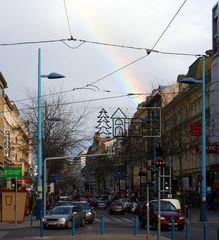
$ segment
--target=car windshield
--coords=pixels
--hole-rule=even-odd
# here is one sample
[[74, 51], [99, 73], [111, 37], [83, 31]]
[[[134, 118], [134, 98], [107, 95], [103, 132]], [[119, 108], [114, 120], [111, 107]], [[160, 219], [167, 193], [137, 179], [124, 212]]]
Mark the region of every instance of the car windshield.
[[84, 210], [89, 210], [90, 208], [91, 207], [87, 204], [80, 204], [80, 207]]
[[71, 210], [71, 208], [61, 207], [56, 208], [52, 209], [51, 214], [62, 215], [66, 215], [70, 214]]
[[[167, 202], [161, 201], [160, 206], [160, 210], [163, 211], [176, 211], [176, 209], [173, 204], [172, 204], [169, 202]], [[153, 202], [153, 208], [154, 210], [158, 210], [158, 202]]]
[[120, 206], [122, 205], [122, 202], [119, 200], [118, 200], [114, 202], [115, 205]]

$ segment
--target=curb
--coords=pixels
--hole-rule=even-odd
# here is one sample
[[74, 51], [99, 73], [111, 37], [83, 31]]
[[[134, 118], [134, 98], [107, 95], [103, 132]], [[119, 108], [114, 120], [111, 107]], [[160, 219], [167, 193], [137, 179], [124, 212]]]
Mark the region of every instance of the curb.
[[[112, 234], [98, 235], [93, 234], [89, 235], [84, 235], [66, 236], [52, 236], [36, 237], [32, 237], [16, 238], [17, 239], [15, 240], [24, 239], [30, 239], [34, 240], [51, 239], [57, 240], [62, 239], [71, 240], [69, 239], [80, 240], [144, 240], [146, 239], [146, 235], [144, 234], [143, 236], [142, 234], [134, 236], [135, 235], [125, 234], [120, 234], [114, 235], [116, 234]], [[150, 235], [150, 238], [147, 240], [156, 240], [157, 238], [158, 237], [154, 235]], [[161, 240], [170, 240], [170, 239], [165, 237], [161, 237]], [[8, 240], [12, 240], [15, 239], [15, 238], [8, 238]]]

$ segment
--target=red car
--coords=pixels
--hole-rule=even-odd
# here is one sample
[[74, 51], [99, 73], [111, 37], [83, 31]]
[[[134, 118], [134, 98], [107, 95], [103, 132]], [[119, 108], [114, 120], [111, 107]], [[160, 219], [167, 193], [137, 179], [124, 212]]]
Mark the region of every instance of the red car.
[[[172, 219], [174, 219], [174, 224], [178, 229], [179, 231], [183, 231], [184, 229], [185, 224], [185, 220], [180, 211], [176, 209], [176, 208], [170, 201], [166, 200], [161, 200], [160, 209], [160, 213], [161, 217], [160, 219], [161, 229], [164, 229], [171, 228], [172, 224]], [[158, 222], [158, 201], [156, 200], [151, 200], [149, 204], [149, 222], [153, 229], [157, 230]], [[142, 207], [142, 208], [138, 210], [138, 215], [141, 228], [144, 228], [147, 222], [147, 211], [146, 202]]]

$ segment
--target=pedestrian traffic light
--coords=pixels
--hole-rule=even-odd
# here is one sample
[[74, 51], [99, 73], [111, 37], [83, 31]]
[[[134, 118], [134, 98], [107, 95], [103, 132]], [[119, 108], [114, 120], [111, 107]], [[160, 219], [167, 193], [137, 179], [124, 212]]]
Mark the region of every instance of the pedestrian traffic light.
[[16, 180], [17, 179], [13, 178], [11, 180], [11, 188], [15, 189], [16, 185]]

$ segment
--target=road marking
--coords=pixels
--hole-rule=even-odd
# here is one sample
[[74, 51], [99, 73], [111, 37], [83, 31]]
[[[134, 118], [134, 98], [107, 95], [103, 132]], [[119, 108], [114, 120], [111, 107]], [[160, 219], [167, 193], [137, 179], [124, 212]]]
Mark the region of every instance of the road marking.
[[[104, 216], [104, 222], [107, 223], [120, 222], [118, 223], [125, 222], [132, 223], [133, 221], [133, 219], [125, 218], [121, 218], [114, 216], [116, 217], [110, 216]], [[100, 218], [95, 218], [96, 223], [97, 222], [100, 222], [101, 221]]]

